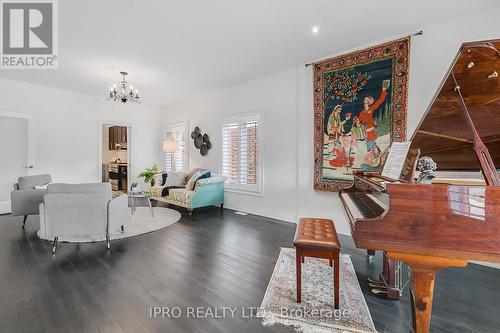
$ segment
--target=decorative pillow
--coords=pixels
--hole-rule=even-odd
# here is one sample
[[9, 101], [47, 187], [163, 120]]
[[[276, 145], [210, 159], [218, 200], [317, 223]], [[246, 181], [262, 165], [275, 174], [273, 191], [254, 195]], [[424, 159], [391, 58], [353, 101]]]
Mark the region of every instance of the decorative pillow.
[[209, 171], [203, 171], [206, 173], [204, 173], [199, 177], [198, 178], [195, 183], [194, 189], [195, 191], [198, 185], [198, 181], [202, 180], [203, 179], [207, 179], [211, 177], [211, 172]]
[[185, 186], [186, 182], [186, 177], [187, 173], [183, 171], [176, 171], [168, 173], [165, 184], [163, 185], [165, 186]]
[[186, 190], [192, 191], [194, 188], [197, 180], [203, 175], [208, 172], [205, 170], [200, 170], [193, 173], [193, 174], [186, 184]]
[[161, 186], [164, 186], [166, 184], [166, 180], [168, 176], [168, 173], [163, 173], [162, 175], [162, 179]]
[[160, 186], [162, 182], [162, 173], [157, 173], [154, 177], [154, 186]]
[[47, 190], [47, 188], [50, 183], [46, 183], [48, 184], [40, 185], [34, 185], [34, 189], [41, 190]]
[[190, 170], [187, 174], [186, 179], [191, 179], [191, 178], [195, 172], [200, 171], [206, 171], [206, 169], [200, 168], [194, 168]]

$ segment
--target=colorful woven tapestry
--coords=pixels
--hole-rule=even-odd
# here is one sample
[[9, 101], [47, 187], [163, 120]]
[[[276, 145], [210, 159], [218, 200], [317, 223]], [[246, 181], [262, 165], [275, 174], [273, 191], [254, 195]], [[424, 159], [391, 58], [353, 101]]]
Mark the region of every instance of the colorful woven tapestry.
[[392, 141], [406, 141], [407, 98], [410, 38], [404, 38], [347, 54], [324, 60], [314, 64], [314, 166], [314, 188], [318, 190], [335, 191], [351, 187], [354, 181], [353, 172], [360, 171], [376, 172], [381, 170]]

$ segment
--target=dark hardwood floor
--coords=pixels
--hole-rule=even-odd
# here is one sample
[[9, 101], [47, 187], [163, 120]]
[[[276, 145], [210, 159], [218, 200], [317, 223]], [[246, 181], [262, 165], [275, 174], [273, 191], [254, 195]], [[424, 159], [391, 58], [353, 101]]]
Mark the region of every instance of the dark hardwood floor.
[[[25, 231], [21, 227], [22, 217], [0, 216], [0, 332], [280, 332], [294, 332], [290, 328], [279, 326], [263, 327], [258, 318], [243, 318], [239, 314], [235, 318], [217, 319], [150, 319], [150, 306], [181, 307], [259, 307], [281, 246], [291, 248], [295, 225], [257, 216], [238, 216], [228, 209], [221, 213], [217, 207], [197, 210], [191, 218], [184, 213], [180, 222], [155, 233], [112, 242], [112, 249], [108, 252], [103, 243], [79, 244], [60, 243], [56, 256], [50, 254], [50, 243], [38, 239], [35, 233], [36, 222], [28, 223]], [[431, 332], [500, 332], [500, 270], [471, 264], [465, 269], [448, 269], [438, 274], [437, 279]], [[377, 329], [381, 332], [408, 332], [410, 314], [409, 299], [406, 293], [399, 302], [386, 300], [368, 293], [366, 277], [375, 276], [380, 269], [380, 255], [372, 261], [367, 260], [365, 251], [356, 249], [349, 237], [341, 237], [342, 252], [350, 254]]]

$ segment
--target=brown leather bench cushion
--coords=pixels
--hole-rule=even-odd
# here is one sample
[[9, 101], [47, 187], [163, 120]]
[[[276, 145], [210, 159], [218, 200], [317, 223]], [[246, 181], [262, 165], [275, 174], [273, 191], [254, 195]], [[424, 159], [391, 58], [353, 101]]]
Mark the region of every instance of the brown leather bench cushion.
[[316, 248], [329, 249], [339, 249], [341, 248], [334, 225], [332, 220], [315, 218], [300, 218], [295, 235], [294, 244], [295, 246]]

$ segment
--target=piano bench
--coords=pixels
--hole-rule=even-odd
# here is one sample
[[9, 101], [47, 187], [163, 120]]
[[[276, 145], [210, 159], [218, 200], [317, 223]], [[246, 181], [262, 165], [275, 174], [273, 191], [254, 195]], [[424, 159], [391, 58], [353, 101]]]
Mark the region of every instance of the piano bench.
[[334, 279], [334, 295], [335, 309], [339, 309], [339, 290], [340, 268], [340, 252], [341, 246], [332, 220], [313, 218], [301, 218], [298, 223], [294, 240], [294, 244], [296, 251], [297, 303], [301, 303], [301, 265], [304, 261], [304, 257], [313, 257], [317, 258], [328, 259], [331, 267], [335, 266], [333, 271]]

